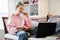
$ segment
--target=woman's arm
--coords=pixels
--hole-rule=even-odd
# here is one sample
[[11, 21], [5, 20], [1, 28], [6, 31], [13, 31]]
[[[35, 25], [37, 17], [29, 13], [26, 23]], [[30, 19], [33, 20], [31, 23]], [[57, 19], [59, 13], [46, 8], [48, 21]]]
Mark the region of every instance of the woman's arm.
[[14, 15], [11, 15], [8, 19], [6, 29], [7, 27], [7, 31], [11, 34], [16, 34], [14, 33], [18, 30], [16, 30], [16, 26], [15, 22]]
[[26, 17], [25, 18], [25, 26], [23, 26], [27, 29], [32, 28], [32, 20]]

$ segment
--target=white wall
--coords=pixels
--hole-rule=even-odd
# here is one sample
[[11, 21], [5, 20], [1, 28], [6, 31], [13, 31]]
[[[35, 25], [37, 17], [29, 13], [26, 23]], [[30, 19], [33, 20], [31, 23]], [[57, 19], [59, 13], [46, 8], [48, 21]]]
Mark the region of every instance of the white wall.
[[56, 15], [60, 15], [60, 0], [49, 0], [48, 4], [49, 3], [48, 5], [49, 7], [49, 13], [52, 13]]
[[0, 0], [0, 13], [8, 13], [8, 0], [3, 1], [5, 0]]
[[39, 0], [39, 11], [40, 17], [46, 17], [48, 13], [48, 0]]

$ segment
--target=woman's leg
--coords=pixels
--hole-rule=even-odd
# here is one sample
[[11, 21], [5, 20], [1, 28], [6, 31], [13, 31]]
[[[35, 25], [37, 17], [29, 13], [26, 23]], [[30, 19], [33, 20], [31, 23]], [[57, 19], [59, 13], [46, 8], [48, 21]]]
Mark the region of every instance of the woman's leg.
[[36, 28], [32, 30], [32, 34], [35, 35], [36, 35], [37, 31], [37, 28], [39, 27], [34, 27]]
[[18, 31], [16, 35], [19, 37], [18, 40], [28, 40], [28, 39], [27, 35], [25, 31], [19, 31], [19, 33]]

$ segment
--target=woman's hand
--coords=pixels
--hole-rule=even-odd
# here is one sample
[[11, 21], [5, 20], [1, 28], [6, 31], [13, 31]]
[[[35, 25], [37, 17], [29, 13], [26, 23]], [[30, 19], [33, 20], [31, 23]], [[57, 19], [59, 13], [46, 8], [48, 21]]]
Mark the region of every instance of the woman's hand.
[[24, 25], [24, 29], [28, 30], [29, 28], [25, 26]]
[[23, 30], [23, 28], [24, 27], [20, 26], [15, 27], [20, 31], [21, 30]]
[[24, 27], [21, 26], [17, 26], [18, 29], [22, 29]]
[[31, 29], [33, 29], [33, 27], [29, 27], [31, 28], [25, 26], [24, 27], [26, 30]]

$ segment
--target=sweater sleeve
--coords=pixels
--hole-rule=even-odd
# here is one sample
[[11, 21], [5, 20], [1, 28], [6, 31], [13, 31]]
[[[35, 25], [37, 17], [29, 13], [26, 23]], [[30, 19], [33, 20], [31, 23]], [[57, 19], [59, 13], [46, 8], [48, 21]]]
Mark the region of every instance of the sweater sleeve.
[[31, 28], [32, 26], [32, 20], [28, 18], [25, 17], [25, 24], [26, 28]]
[[[10, 33], [12, 33], [12, 30], [14, 32], [18, 31], [16, 29], [15, 18], [14, 20], [14, 15], [11, 15], [8, 19], [6, 29], [7, 27], [7, 31]], [[14, 34], [14, 33], [13, 32], [13, 34]]]

